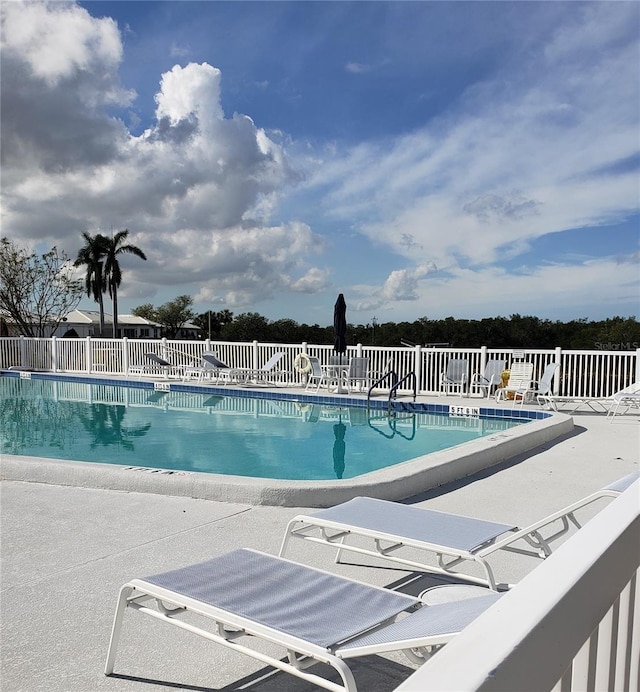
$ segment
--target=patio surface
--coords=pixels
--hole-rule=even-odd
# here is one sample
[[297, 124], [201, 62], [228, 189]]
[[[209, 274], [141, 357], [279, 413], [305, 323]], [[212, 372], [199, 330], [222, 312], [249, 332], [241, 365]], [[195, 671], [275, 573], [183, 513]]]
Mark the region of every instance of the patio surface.
[[[109, 691], [114, 692], [169, 690], [279, 692], [310, 692], [315, 687], [225, 648], [134, 613], [127, 612], [113, 678], [104, 677], [103, 669], [118, 589], [127, 580], [195, 563], [242, 546], [276, 554], [287, 522], [300, 509], [249, 505], [160, 495], [10, 481], [0, 483], [1, 592], [0, 619], [1, 688], [3, 692]], [[639, 418], [637, 410], [608, 422], [603, 414], [576, 411], [574, 432], [493, 468], [407, 500], [421, 506], [493, 520], [525, 525], [639, 468], [640, 455]], [[288, 557], [377, 585], [397, 585], [406, 592], [416, 593], [439, 578], [422, 576], [409, 580], [410, 572], [359, 556], [351, 556], [347, 564], [335, 565], [327, 549], [294, 542]], [[390, 692], [415, 669], [402, 654], [368, 657], [350, 664], [361, 692]], [[490, 562], [503, 581], [517, 582], [538, 563], [533, 559], [507, 553], [494, 555]], [[586, 518], [602, 504], [582, 514]]]

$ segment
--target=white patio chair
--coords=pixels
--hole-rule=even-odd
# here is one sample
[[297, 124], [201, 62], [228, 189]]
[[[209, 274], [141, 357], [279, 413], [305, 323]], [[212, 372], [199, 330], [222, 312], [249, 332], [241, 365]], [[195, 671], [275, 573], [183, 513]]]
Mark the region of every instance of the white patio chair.
[[329, 377], [326, 371], [322, 367], [318, 358], [316, 357], [309, 357], [309, 361], [311, 366], [311, 371], [307, 375], [307, 380], [305, 388], [305, 391], [319, 391], [320, 387], [324, 385], [328, 385]]
[[548, 363], [540, 380], [532, 383], [529, 389], [525, 391], [521, 399], [521, 405], [528, 401], [536, 400], [540, 403], [544, 402], [544, 397], [553, 393], [553, 380], [556, 373], [560, 366], [556, 363]]
[[[202, 563], [126, 583], [120, 590], [105, 667], [105, 675], [113, 675], [116, 653], [125, 611], [129, 609], [142, 613], [242, 653], [322, 688], [334, 691], [357, 692], [355, 679], [345, 660], [390, 651], [405, 651], [413, 662], [422, 662], [503, 596], [495, 593], [431, 606], [425, 604], [418, 598], [332, 574], [253, 550], [240, 549]], [[308, 669], [323, 663], [337, 671], [340, 682], [321, 676], [317, 668]], [[250, 648], [251, 639], [281, 646], [283, 656], [272, 655], [273, 647]], [[200, 626], [198, 619], [210, 626], [206, 629]]]
[[501, 387], [496, 390], [496, 401], [504, 400], [509, 398], [509, 394], [513, 394], [513, 399], [517, 401], [518, 397], [524, 397], [525, 392], [530, 390], [533, 378], [533, 363], [527, 362], [516, 362], [511, 365], [508, 383], [505, 387]]
[[447, 394], [453, 390], [457, 390], [461, 397], [467, 385], [468, 377], [468, 361], [465, 359], [452, 359], [448, 361], [446, 370], [441, 374], [441, 389]]
[[[294, 517], [287, 526], [279, 554], [284, 555], [291, 539], [297, 538], [337, 549], [336, 561], [339, 562], [343, 550], [380, 558], [415, 569], [455, 576], [469, 582], [486, 585], [495, 590], [509, 585], [498, 584], [487, 558], [499, 549], [543, 559], [552, 553], [551, 544], [570, 530], [571, 526], [582, 528], [574, 513], [578, 510], [602, 498], [616, 497], [640, 478], [640, 472], [635, 472], [524, 528], [511, 524], [503, 524], [366, 497], [357, 497], [345, 503], [307, 515], [303, 514]], [[404, 548], [420, 550], [437, 557], [437, 566], [428, 558], [422, 562], [415, 555], [398, 554]], [[459, 572], [453, 569], [464, 562], [482, 569], [483, 576]], [[349, 542], [353, 536], [373, 541], [371, 548], [362, 540]], [[548, 528], [552, 533], [545, 536], [541, 530]]]
[[369, 357], [354, 357], [350, 359], [348, 370], [346, 376], [346, 383], [348, 391], [350, 391], [355, 387], [361, 392], [363, 388], [368, 389], [370, 385], [369, 364]]
[[484, 396], [488, 398], [492, 395], [492, 390], [502, 384], [502, 373], [505, 368], [505, 360], [491, 359], [487, 362], [483, 373], [474, 373], [471, 380], [470, 387], [470, 392], [478, 391], [482, 392]]

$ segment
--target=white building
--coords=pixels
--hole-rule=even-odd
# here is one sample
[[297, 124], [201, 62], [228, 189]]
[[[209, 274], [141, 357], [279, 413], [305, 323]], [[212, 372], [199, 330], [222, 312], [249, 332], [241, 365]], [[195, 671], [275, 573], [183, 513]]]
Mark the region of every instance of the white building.
[[[100, 337], [100, 324], [99, 311], [77, 309], [67, 314], [58, 328], [52, 335], [58, 337]], [[161, 325], [141, 317], [133, 315], [120, 315], [118, 319], [118, 336], [136, 339], [156, 339], [161, 337]], [[104, 337], [112, 338], [113, 326], [113, 319], [111, 314], [104, 313]]]

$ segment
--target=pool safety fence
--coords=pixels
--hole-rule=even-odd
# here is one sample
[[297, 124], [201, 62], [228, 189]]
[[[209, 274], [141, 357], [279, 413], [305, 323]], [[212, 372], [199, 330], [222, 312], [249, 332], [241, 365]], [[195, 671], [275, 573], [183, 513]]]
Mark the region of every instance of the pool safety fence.
[[[144, 355], [152, 351], [172, 364], [174, 374], [183, 368], [200, 364], [203, 352], [215, 352], [217, 357], [232, 368], [259, 369], [277, 352], [284, 352], [279, 368], [288, 374], [283, 384], [301, 386], [305, 385], [305, 374], [295, 369], [296, 357], [302, 353], [319, 358], [321, 363], [328, 364], [334, 354], [332, 345], [302, 344], [279, 344], [252, 342], [193, 341], [133, 339], [2, 337], [0, 341], [0, 369], [17, 368], [33, 371], [41, 370], [56, 373], [126, 376], [132, 366], [151, 365]], [[364, 357], [369, 358], [369, 373], [373, 382], [385, 372], [394, 371], [400, 380], [415, 372], [418, 394], [435, 394], [440, 392], [442, 376], [450, 359], [462, 359], [468, 362], [467, 381], [476, 373], [482, 373], [489, 359], [504, 360], [506, 372], [515, 363], [523, 360], [533, 363], [534, 380], [539, 380], [547, 364], [556, 363], [560, 366], [553, 379], [553, 393], [564, 397], [607, 398], [640, 379], [640, 349], [625, 351], [506, 348], [492, 349], [486, 347], [472, 348], [426, 347], [420, 346], [378, 347], [359, 344], [348, 348], [345, 358]], [[160, 368], [155, 373], [150, 366], [145, 373], [159, 378], [170, 376]], [[383, 392], [388, 385], [388, 381], [379, 387]]]

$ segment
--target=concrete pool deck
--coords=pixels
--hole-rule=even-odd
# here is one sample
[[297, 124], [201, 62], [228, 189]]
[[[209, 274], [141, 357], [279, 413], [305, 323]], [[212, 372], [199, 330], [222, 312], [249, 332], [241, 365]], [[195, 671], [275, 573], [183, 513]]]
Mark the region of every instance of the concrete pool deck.
[[[118, 590], [129, 579], [192, 564], [243, 546], [276, 554], [288, 519], [305, 509], [231, 503], [145, 493], [62, 486], [48, 483], [7, 480], [0, 483], [1, 594], [0, 631], [2, 692], [148, 692], [172, 690], [234, 692], [311, 692], [314, 688], [307, 683], [271, 669], [247, 657], [135, 614], [127, 613], [113, 678], [104, 677], [103, 669]], [[603, 414], [576, 412], [574, 430], [556, 440], [515, 456], [506, 462], [410, 499], [418, 506], [525, 525], [639, 468], [640, 449], [638, 413], [630, 413], [608, 422]], [[395, 585], [412, 594], [431, 578], [406, 579], [411, 573], [365, 558], [350, 558], [346, 564], [335, 565], [328, 551], [296, 541], [290, 558], [377, 585]], [[366, 657], [351, 666], [361, 692], [391, 692], [415, 670], [402, 654]], [[499, 552], [490, 561], [503, 580], [518, 581], [539, 563], [533, 559]]]
[[[118, 490], [146, 492], [211, 500], [293, 507], [328, 507], [361, 495], [393, 500], [400, 500], [462, 478], [571, 433], [574, 420], [566, 414], [548, 412], [543, 418], [472, 440], [461, 445], [422, 456], [353, 478], [318, 481], [296, 481], [201, 473], [190, 471], [170, 472], [137, 466], [124, 466], [5, 455], [2, 466], [2, 479]], [[418, 396], [415, 403], [429, 404], [448, 409], [449, 405], [503, 410], [508, 414], [521, 411], [520, 405], [510, 401], [496, 405], [495, 400], [476, 397], [457, 397]], [[293, 399], [312, 396], [300, 388], [247, 388], [235, 386], [216, 390], [231, 395], [260, 396], [271, 395]], [[318, 401], [331, 401], [325, 407], [353, 400], [363, 403], [367, 395], [357, 393], [346, 396], [327, 396], [322, 392]], [[115, 382], [114, 378], [92, 377], [91, 382]], [[411, 403], [411, 397], [398, 397], [398, 403]], [[182, 383], [159, 380], [160, 386]], [[528, 407], [539, 414], [540, 406]], [[193, 389], [205, 391], [205, 387], [189, 386]]]

